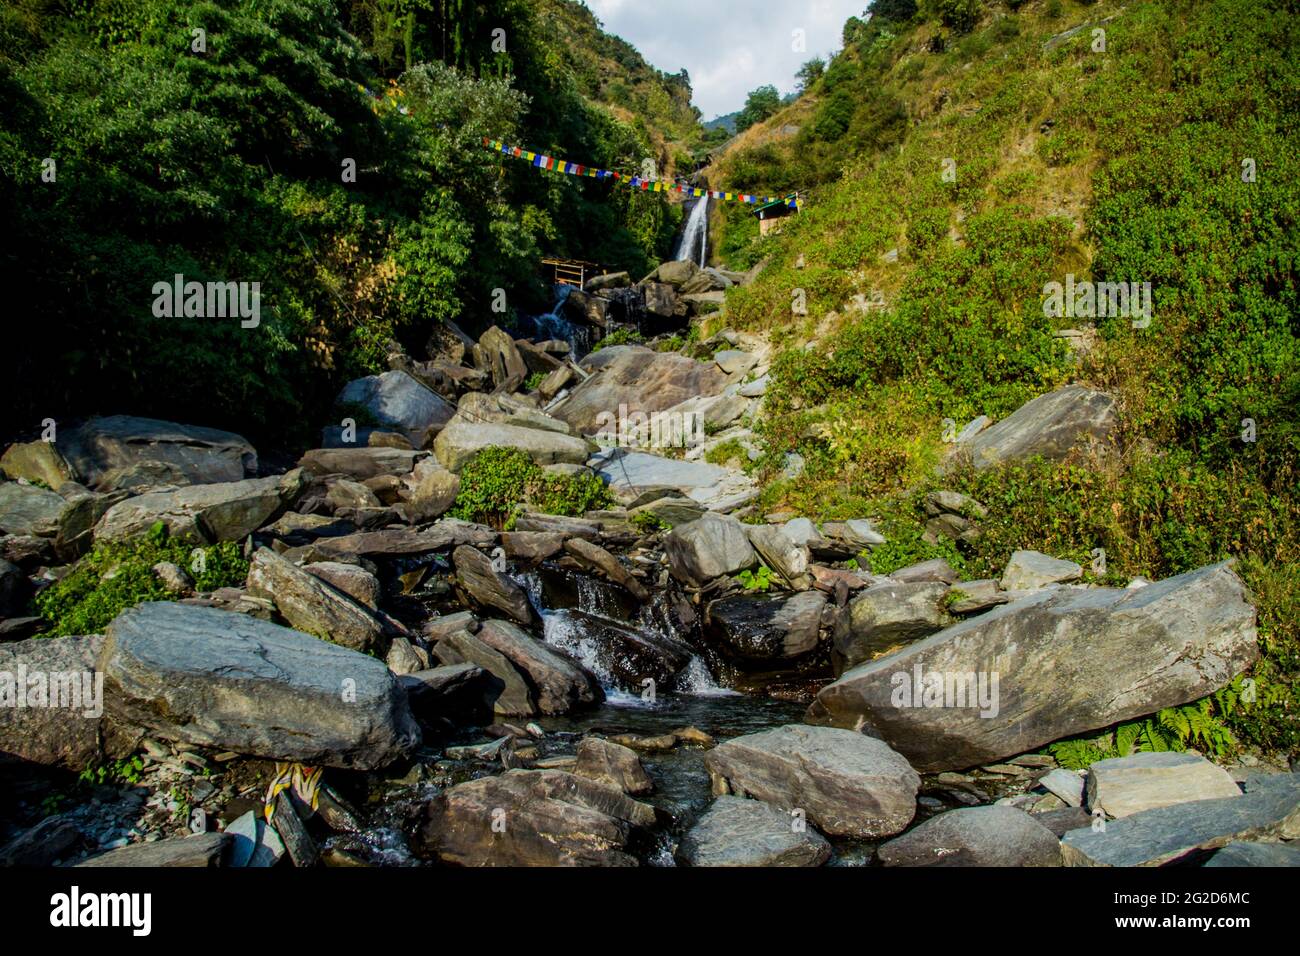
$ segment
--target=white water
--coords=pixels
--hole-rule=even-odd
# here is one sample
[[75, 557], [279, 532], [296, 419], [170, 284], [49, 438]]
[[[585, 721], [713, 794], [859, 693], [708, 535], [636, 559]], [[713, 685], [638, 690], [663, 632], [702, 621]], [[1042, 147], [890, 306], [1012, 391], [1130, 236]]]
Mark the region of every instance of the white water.
[[[702, 196], [696, 203], [689, 216], [679, 245], [674, 256], [676, 260], [690, 260], [702, 267], [704, 266], [707, 247], [707, 226], [708, 196]], [[698, 257], [694, 254], [698, 245]]]

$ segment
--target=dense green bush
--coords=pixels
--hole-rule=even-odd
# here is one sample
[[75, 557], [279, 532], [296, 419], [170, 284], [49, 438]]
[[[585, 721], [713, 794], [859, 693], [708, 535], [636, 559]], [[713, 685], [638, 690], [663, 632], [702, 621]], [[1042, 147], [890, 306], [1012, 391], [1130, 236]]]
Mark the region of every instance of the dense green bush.
[[577, 517], [587, 511], [608, 507], [613, 502], [608, 489], [596, 476], [590, 474], [566, 475], [546, 473], [526, 452], [515, 448], [493, 447], [480, 452], [462, 469], [458, 494], [451, 511], [454, 516], [467, 520], [486, 523], [498, 528], [508, 528], [519, 510], [525, 506], [544, 513]]

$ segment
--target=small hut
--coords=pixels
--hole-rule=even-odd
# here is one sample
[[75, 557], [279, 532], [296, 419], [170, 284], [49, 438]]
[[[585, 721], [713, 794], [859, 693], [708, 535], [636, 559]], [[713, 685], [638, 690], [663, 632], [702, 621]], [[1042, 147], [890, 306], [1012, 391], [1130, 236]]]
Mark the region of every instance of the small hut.
[[760, 234], [765, 236], [775, 229], [779, 228], [780, 220], [799, 211], [799, 201], [794, 195], [758, 206], [752, 211], [759, 221]]
[[543, 266], [549, 267], [549, 274], [553, 284], [570, 285], [581, 289], [587, 279], [593, 276], [602, 274], [605, 270], [600, 264], [588, 261], [555, 257], [546, 257], [542, 259]]

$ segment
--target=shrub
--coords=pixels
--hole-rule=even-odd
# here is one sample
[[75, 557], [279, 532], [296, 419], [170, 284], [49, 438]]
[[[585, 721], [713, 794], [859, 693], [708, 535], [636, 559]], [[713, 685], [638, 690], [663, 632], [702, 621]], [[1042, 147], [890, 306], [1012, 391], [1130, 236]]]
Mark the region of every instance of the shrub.
[[528, 505], [545, 513], [577, 517], [587, 511], [608, 507], [613, 500], [605, 484], [593, 474], [564, 475], [547, 473], [524, 451], [514, 448], [492, 447], [479, 452], [462, 470], [460, 487], [451, 511], [455, 517], [508, 529], [521, 505]]

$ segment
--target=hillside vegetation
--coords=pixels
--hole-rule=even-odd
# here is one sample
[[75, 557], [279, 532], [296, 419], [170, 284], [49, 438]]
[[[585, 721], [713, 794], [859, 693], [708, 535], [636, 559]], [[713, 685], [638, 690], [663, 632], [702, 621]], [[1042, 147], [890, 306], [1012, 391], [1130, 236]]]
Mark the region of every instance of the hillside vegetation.
[[[876, 16], [845, 25], [845, 47], [799, 100], [739, 138], [708, 174], [769, 192], [804, 189], [810, 203], [780, 232], [762, 240], [745, 210], [721, 212], [718, 254], [733, 269], [768, 261], [755, 284], [728, 292], [726, 322], [738, 329], [765, 330], [781, 348], [763, 421], [765, 489], [759, 513], [786, 510], [826, 519], [873, 513], [886, 518], [891, 544], [879, 560], [895, 565], [941, 553], [976, 577], [996, 573], [1014, 548], [1032, 548], [1082, 561], [1104, 548], [1108, 584], [1178, 573], [1232, 556], [1259, 600], [1263, 662], [1255, 671], [1264, 708], [1232, 717], [1239, 737], [1289, 749], [1300, 743], [1300, 498], [1300, 371], [1297, 214], [1300, 209], [1300, 26], [1293, 3], [1036, 3], [943, 3], [918, 11], [908, 2], [877, 2]], [[1029, 399], [1071, 380], [1103, 388], [1118, 398], [1121, 420], [1116, 453], [1080, 464], [1033, 462], [1007, 471], [935, 473], [949, 431], [980, 414], [1001, 418]], [[1048, 317], [1044, 286], [1067, 278], [1151, 284], [1151, 321]], [[968, 492], [991, 508], [982, 538], [967, 552], [922, 543], [920, 496], [940, 486]], [[779, 477], [787, 453], [803, 455], [808, 469], [797, 481]], [[1074, 350], [1056, 332], [1079, 329]]]

